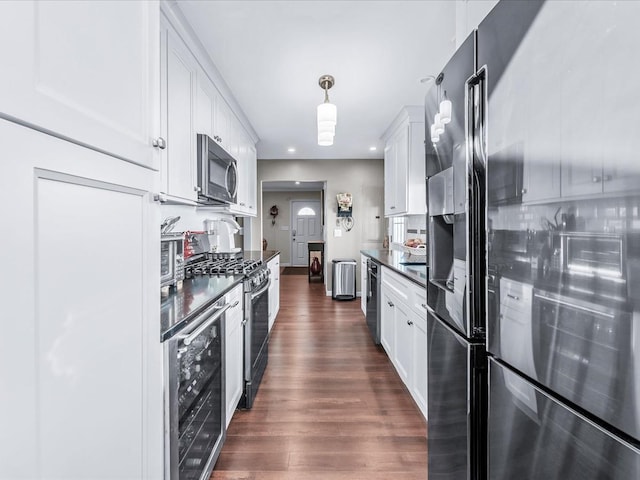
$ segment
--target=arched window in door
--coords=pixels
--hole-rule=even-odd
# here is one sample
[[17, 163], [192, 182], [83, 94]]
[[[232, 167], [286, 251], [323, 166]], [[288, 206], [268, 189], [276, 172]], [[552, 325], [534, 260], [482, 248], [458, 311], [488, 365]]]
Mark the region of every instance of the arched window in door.
[[316, 213], [312, 208], [308, 207], [304, 207], [300, 209], [297, 214], [299, 216], [314, 216], [317, 214]]

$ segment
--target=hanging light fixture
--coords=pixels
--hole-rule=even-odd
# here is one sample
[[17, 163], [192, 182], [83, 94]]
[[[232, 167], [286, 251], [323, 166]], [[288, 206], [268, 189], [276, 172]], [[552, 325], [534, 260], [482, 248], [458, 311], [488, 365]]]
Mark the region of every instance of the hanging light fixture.
[[452, 103], [447, 97], [446, 91], [444, 91], [444, 99], [440, 102], [439, 106], [440, 120], [442, 124], [447, 124], [451, 122], [452, 108]]
[[325, 93], [325, 98], [323, 103], [317, 106], [318, 145], [325, 146], [329, 146], [333, 144], [333, 139], [335, 135], [335, 128], [337, 121], [337, 107], [329, 102], [328, 91], [335, 83], [334, 77], [330, 75], [324, 75], [319, 78], [319, 84]]

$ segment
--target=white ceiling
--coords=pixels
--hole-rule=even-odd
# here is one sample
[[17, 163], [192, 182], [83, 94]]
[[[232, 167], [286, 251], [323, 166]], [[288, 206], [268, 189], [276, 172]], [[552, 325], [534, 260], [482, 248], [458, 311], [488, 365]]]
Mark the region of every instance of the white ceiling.
[[[260, 138], [257, 146], [259, 159], [328, 159], [383, 158], [383, 146], [380, 137], [404, 105], [421, 105], [429, 84], [420, 83], [420, 79], [439, 72], [455, 49], [455, 1], [348, 1], [344, 0], [228, 1], [179, 0], [178, 6], [200, 39]], [[329, 92], [330, 101], [338, 107], [338, 121], [333, 147], [317, 146], [316, 106], [323, 101], [323, 92], [317, 81], [322, 74], [332, 74], [337, 82]], [[296, 148], [294, 153], [287, 152], [290, 147]]]

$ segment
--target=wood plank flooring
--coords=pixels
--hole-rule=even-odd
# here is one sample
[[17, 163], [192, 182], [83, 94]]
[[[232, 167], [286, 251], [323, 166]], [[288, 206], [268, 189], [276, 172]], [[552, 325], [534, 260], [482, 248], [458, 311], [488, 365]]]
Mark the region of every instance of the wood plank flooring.
[[268, 366], [253, 407], [250, 411], [237, 411], [229, 426], [227, 439], [212, 475], [211, 480], [387, 480], [391, 479], [422, 480], [427, 479], [426, 423], [381, 347], [373, 346], [360, 307], [360, 300], [338, 302], [324, 295], [324, 284], [308, 284], [305, 276], [281, 276], [281, 308], [271, 334]]

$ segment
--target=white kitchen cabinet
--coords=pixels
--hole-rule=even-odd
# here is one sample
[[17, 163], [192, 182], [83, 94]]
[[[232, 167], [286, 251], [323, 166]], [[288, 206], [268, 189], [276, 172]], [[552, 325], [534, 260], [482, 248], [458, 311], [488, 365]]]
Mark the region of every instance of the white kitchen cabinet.
[[0, 56], [3, 72], [0, 76], [0, 116], [24, 123], [103, 152], [152, 169], [159, 169], [160, 155], [151, 145], [160, 134], [158, 119], [158, 31], [159, 7], [156, 1], [134, 2], [81, 2], [12, 1], [0, 3]]
[[269, 321], [269, 330], [270, 332], [279, 311], [280, 301], [280, 254], [278, 254], [266, 264], [270, 271], [270, 276], [271, 284], [268, 291], [269, 305], [269, 313], [268, 317]]
[[361, 310], [366, 317], [366, 305], [368, 293], [368, 282], [367, 259], [368, 257], [361, 253], [360, 258], [360, 266], [361, 280], [360, 284], [361, 300]]
[[200, 50], [177, 12], [163, 7], [161, 18], [161, 133], [168, 147], [162, 151], [161, 174], [161, 189], [168, 201], [195, 205], [198, 200], [197, 189], [197, 133], [206, 134], [219, 144], [238, 162], [238, 195], [236, 204], [227, 205], [203, 206], [207, 210], [220, 211], [243, 216], [255, 216], [257, 212], [257, 161], [255, 141], [226, 100], [215, 80], [210, 62]]
[[425, 138], [424, 115], [424, 107], [414, 106], [405, 106], [382, 137], [385, 142], [384, 162], [385, 184], [385, 216], [420, 214], [426, 214], [425, 162], [424, 143]]
[[86, 479], [89, 471], [106, 478], [163, 478], [163, 424], [162, 345], [160, 341], [159, 242], [159, 206], [153, 202], [154, 171], [5, 120], [0, 120], [0, 142], [3, 148], [3, 174], [0, 178], [0, 203], [12, 206], [3, 210], [3, 220], [15, 234], [4, 236], [0, 260], [6, 273], [0, 280], [3, 303], [3, 332], [0, 338], [0, 375], [4, 387], [0, 400], [0, 478], [43, 478]]
[[229, 212], [239, 215], [246, 216], [255, 216], [257, 212], [257, 155], [255, 146], [248, 135], [243, 131], [239, 131], [238, 138], [237, 154], [238, 170], [238, 188], [236, 204], [229, 207]]
[[398, 374], [406, 386], [423, 415], [427, 418], [427, 346], [426, 313], [426, 292], [424, 288], [415, 284], [387, 267], [382, 267], [381, 307], [382, 311], [382, 332], [381, 341]]
[[243, 288], [241, 284], [233, 288], [225, 297], [225, 303], [230, 303], [232, 306], [225, 315], [225, 383], [226, 405], [226, 425], [228, 426], [241, 398], [243, 387]]
[[[166, 141], [166, 148], [162, 150], [161, 191], [169, 196], [193, 202], [197, 201], [197, 190], [196, 137], [195, 124], [196, 118], [195, 107], [198, 99], [203, 105], [198, 117], [200, 124], [206, 124], [204, 110], [209, 104], [206, 94], [211, 92], [202, 81], [197, 86], [197, 64], [196, 59], [174, 29], [163, 18], [161, 24], [161, 132]], [[196, 95], [196, 85], [201, 94], [199, 99]]]
[[410, 314], [409, 307], [402, 297], [396, 297], [397, 301], [394, 306], [394, 324], [395, 332], [393, 354], [393, 362], [399, 375], [405, 384], [409, 387], [411, 381], [413, 362], [413, 328], [412, 330], [413, 322]]

